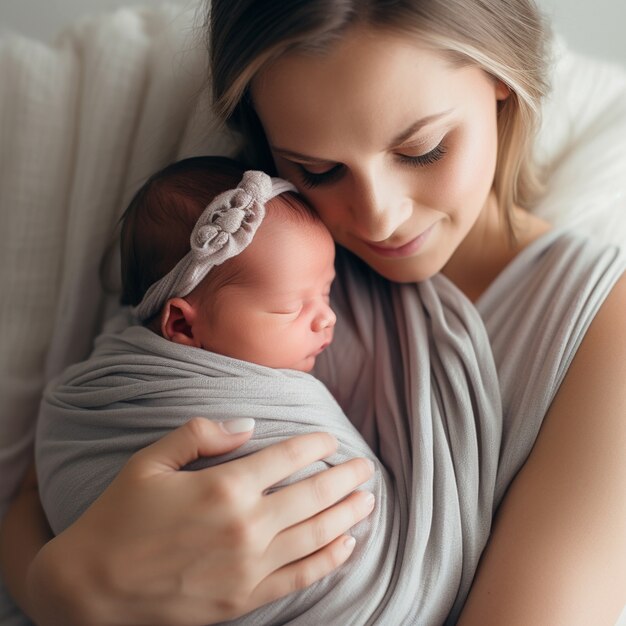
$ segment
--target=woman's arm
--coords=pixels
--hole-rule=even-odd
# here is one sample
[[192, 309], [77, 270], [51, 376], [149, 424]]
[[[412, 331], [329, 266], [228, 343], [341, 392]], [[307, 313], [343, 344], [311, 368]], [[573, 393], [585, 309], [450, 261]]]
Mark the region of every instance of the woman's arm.
[[626, 602], [626, 325], [623, 320], [626, 309], [626, 278], [622, 277], [595, 318], [545, 419], [532, 453], [510, 487], [498, 512], [490, 539], [458, 626], [490, 625], [613, 626]]
[[[28, 567], [44, 544], [53, 537], [40, 504], [34, 461], [29, 468], [12, 503], [3, 520], [0, 536], [0, 564], [2, 568], [3, 578], [16, 603], [24, 610], [28, 610], [29, 604], [26, 583]], [[33, 615], [28, 612], [28, 616], [32, 619]]]
[[115, 480], [75, 524], [45, 545], [47, 530], [32, 480], [25, 484], [3, 527], [3, 564], [14, 595], [27, 614], [40, 626], [164, 624], [199, 625], [232, 619], [270, 601], [307, 586], [332, 571], [347, 559], [354, 546], [344, 532], [370, 513], [365, 492], [350, 493], [372, 475], [369, 463], [357, 458], [266, 496], [264, 490], [304, 467], [335, 452], [337, 442], [327, 434], [316, 433], [293, 438], [237, 460], [195, 472], [177, 471], [200, 456], [219, 455], [244, 443], [251, 433], [228, 435], [216, 424], [203, 419], [194, 419], [133, 456]]

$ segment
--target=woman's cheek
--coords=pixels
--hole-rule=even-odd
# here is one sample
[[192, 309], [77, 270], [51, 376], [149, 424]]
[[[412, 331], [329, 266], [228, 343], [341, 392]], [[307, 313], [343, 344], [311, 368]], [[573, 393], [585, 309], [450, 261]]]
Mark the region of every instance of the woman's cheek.
[[497, 146], [496, 138], [491, 132], [481, 133], [482, 128], [477, 127], [473, 132], [466, 132], [460, 135], [455, 147], [451, 147], [446, 155], [448, 162], [439, 184], [446, 194], [450, 206], [463, 207], [467, 213], [473, 214], [481, 210], [492, 188], [496, 162]]
[[336, 241], [341, 240], [341, 232], [350, 218], [347, 214], [347, 204], [341, 193], [341, 189], [337, 185], [333, 185], [326, 189], [320, 188], [313, 190], [301, 192], [307, 202], [317, 213], [328, 230]]

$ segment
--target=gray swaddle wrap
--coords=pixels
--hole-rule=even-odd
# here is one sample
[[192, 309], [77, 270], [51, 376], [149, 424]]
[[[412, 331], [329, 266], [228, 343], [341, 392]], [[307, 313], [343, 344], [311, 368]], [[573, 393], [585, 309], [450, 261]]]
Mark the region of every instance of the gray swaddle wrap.
[[[220, 420], [231, 417], [253, 417], [258, 421], [252, 441], [231, 455], [207, 460], [209, 464], [238, 456], [299, 433], [325, 430], [337, 436], [341, 447], [326, 463], [334, 464], [355, 456], [379, 457], [378, 473], [367, 486], [378, 498], [374, 513], [354, 529], [357, 545], [347, 565], [310, 588], [266, 606], [236, 621], [242, 624], [424, 624], [454, 623], [465, 600], [482, 550], [488, 538], [492, 515], [504, 492], [531, 449], [542, 420], [593, 317], [625, 266], [615, 248], [600, 248], [575, 236], [549, 233], [522, 252], [474, 306], [442, 275], [418, 285], [390, 285], [348, 255], [340, 255], [334, 303], [339, 319], [333, 346], [318, 358], [316, 374], [328, 385], [357, 431], [322, 384], [306, 373], [273, 370], [167, 342], [138, 326], [100, 336], [90, 360], [72, 367], [48, 388], [42, 406], [37, 435], [37, 461], [42, 501], [53, 528], [57, 533], [77, 517], [111, 481], [130, 454], [197, 414]], [[296, 478], [327, 465], [319, 463]]]

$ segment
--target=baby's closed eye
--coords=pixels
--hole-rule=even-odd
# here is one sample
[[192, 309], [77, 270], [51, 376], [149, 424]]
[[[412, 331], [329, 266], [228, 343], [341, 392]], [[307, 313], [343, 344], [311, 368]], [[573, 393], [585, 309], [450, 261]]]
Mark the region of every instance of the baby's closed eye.
[[270, 312], [272, 314], [290, 316], [294, 316], [298, 315], [301, 311], [303, 307], [303, 303], [294, 303], [292, 304], [286, 305], [273, 308]]

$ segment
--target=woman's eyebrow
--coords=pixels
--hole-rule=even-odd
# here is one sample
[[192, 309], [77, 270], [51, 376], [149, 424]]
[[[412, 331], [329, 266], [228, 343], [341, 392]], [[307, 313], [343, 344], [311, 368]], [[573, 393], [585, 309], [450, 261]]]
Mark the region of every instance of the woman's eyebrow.
[[[443, 118], [451, 113], [454, 109], [449, 109], [445, 111], [427, 116], [416, 121], [396, 136], [389, 145], [390, 148], [397, 146], [413, 136], [420, 129]], [[309, 163], [332, 163], [326, 159], [322, 159], [294, 151], [278, 147], [273, 145], [272, 150], [283, 157], [290, 158]]]

